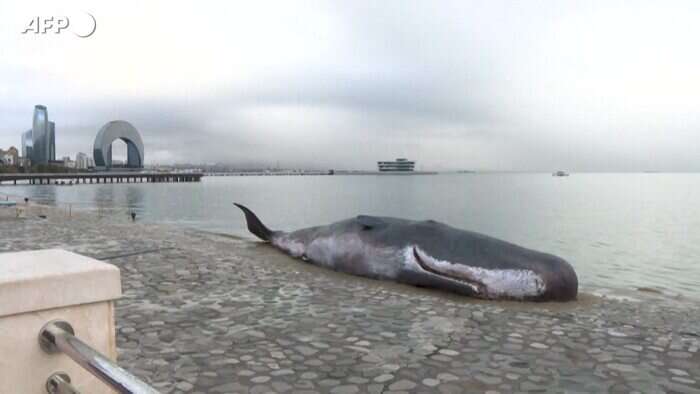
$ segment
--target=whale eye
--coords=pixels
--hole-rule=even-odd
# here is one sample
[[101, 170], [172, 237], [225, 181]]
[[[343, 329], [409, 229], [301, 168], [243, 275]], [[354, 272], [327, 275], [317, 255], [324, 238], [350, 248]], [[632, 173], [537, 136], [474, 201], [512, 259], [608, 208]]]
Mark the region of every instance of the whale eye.
[[370, 230], [376, 228], [385, 226], [386, 224], [382, 219], [375, 217], [363, 215], [358, 215], [356, 221], [361, 225], [363, 230]]

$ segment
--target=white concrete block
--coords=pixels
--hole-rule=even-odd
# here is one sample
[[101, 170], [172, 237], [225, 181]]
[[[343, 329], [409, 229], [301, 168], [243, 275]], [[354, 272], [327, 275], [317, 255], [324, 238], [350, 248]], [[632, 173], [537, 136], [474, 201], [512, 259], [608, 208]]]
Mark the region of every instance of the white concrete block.
[[71, 306], [121, 298], [120, 272], [117, 267], [97, 260], [60, 249], [42, 250], [0, 254], [0, 317], [30, 311], [36, 311], [66, 306]]
[[61, 371], [69, 374], [75, 387], [86, 393], [112, 393], [110, 389], [64, 354], [47, 354], [39, 347], [38, 334], [45, 323], [57, 319], [66, 320], [72, 325], [78, 337], [101, 353], [116, 361], [116, 336], [114, 318], [114, 300], [121, 296], [120, 271], [112, 265], [62, 250], [43, 250], [37, 251], [0, 254], [0, 356], [0, 393], [26, 393], [33, 394], [46, 393], [45, 382], [51, 374]]

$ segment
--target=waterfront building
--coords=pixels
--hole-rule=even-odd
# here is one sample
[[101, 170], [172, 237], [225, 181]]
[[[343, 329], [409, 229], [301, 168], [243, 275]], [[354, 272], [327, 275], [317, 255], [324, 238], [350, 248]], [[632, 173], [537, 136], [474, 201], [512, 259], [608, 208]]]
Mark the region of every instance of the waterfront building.
[[12, 157], [4, 151], [5, 150], [0, 149], [0, 165], [12, 165]]
[[9, 150], [4, 150], [0, 149], [0, 164], [11, 166], [19, 166], [19, 153], [17, 149], [13, 146], [8, 149]]
[[381, 172], [410, 172], [414, 171], [415, 163], [414, 161], [410, 161], [404, 158], [399, 158], [394, 161], [378, 161], [378, 170]]
[[76, 168], [76, 162], [71, 159], [70, 156], [64, 156], [60, 161], [56, 161], [55, 163], [66, 168]]
[[22, 156], [33, 164], [48, 164], [52, 161], [55, 161], [55, 123], [50, 121], [49, 122], [47, 108], [42, 105], [36, 105], [34, 109], [32, 124], [32, 129], [29, 130], [22, 134]]
[[32, 129], [33, 151], [32, 160], [33, 164], [48, 164], [50, 153], [50, 128], [47, 109], [44, 105], [36, 105], [34, 111]]
[[23, 159], [23, 164], [27, 167], [31, 166], [31, 158], [33, 154], [32, 150], [33, 150], [32, 130], [30, 129], [22, 133], [21, 144], [21, 155]]
[[76, 154], [75, 164], [75, 168], [80, 169], [86, 169], [89, 167], [88, 164], [88, 156], [84, 153], [80, 152]]
[[115, 140], [119, 139], [126, 143], [127, 147], [127, 160], [125, 164], [120, 166], [132, 169], [142, 169], [144, 166], [144, 146], [140, 135], [136, 128], [128, 122], [120, 120], [110, 121], [101, 128], [97, 135], [94, 143], [93, 154], [95, 165], [99, 168], [109, 170], [115, 165], [117, 161], [112, 159], [112, 144]]
[[56, 159], [55, 144], [55, 123], [51, 120], [49, 123], [49, 161], [55, 161]]
[[20, 156], [18, 162], [18, 166], [21, 167], [26, 168], [31, 167], [31, 163], [29, 159], [25, 157]]

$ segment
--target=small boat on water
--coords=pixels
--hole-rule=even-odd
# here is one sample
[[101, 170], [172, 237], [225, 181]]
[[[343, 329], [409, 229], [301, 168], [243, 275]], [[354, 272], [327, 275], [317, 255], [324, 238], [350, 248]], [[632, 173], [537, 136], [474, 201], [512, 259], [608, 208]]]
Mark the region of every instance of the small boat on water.
[[560, 170], [553, 173], [552, 176], [559, 177], [564, 177], [569, 176], [569, 173]]
[[14, 201], [0, 201], [0, 207], [11, 207], [16, 206], [16, 202]]

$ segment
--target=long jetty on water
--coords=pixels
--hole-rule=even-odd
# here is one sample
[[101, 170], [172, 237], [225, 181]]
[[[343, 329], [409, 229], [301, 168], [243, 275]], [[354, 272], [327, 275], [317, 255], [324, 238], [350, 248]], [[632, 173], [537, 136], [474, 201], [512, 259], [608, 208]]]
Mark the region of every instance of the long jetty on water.
[[127, 171], [123, 172], [96, 172], [74, 173], [24, 173], [0, 174], [0, 184], [7, 183], [12, 183], [16, 185], [19, 182], [27, 184], [77, 184], [81, 183], [85, 184], [100, 183], [150, 183], [173, 182], [199, 182], [204, 174], [200, 173], [172, 172], [150, 172]]

